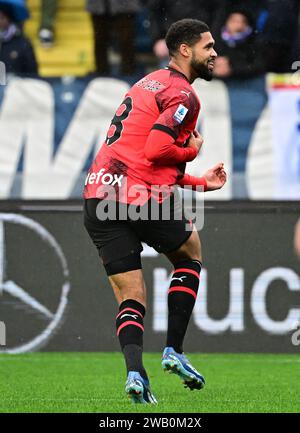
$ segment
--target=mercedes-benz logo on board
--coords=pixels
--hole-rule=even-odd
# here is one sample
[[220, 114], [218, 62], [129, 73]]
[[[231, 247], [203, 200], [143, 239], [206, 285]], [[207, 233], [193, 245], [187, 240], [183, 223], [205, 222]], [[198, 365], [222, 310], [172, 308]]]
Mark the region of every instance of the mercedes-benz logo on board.
[[68, 265], [64, 253], [54, 236], [41, 224], [20, 214], [0, 213], [0, 319], [6, 325], [6, 346], [0, 348], [0, 353], [22, 353], [35, 350], [47, 343], [61, 323], [68, 301], [68, 295], [70, 288]]

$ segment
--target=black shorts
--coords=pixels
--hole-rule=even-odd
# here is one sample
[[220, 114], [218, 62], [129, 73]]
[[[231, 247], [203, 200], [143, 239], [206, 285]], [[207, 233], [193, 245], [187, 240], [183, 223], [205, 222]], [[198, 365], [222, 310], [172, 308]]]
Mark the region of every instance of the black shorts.
[[[97, 216], [97, 206], [101, 200], [94, 198], [84, 200], [84, 224], [87, 231], [98, 251], [104, 265], [114, 262], [135, 253], [140, 254], [143, 249], [141, 242], [144, 242], [155, 249], [158, 253], [168, 253], [176, 250], [188, 239], [192, 232], [192, 221], [186, 217], [182, 209], [182, 203], [174, 200], [174, 196], [163, 201], [163, 205], [155, 204], [157, 212], [154, 220], [149, 214], [151, 207], [151, 201], [147, 202], [145, 206], [135, 207], [142, 215], [146, 215], [150, 218], [133, 220], [131, 215], [128, 213], [129, 205], [116, 203], [122, 207], [123, 215], [126, 214], [126, 220], [120, 220], [119, 215], [117, 210], [116, 218], [103, 220], [99, 220]], [[163, 214], [163, 209], [167, 209], [169, 205], [169, 215]], [[131, 204], [131, 211], [133, 207]]]

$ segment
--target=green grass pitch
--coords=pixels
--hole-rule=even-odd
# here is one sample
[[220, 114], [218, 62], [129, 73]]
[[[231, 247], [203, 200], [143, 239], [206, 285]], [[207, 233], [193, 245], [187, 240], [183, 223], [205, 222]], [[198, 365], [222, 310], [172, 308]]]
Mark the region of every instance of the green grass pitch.
[[123, 357], [118, 353], [33, 353], [20, 355], [0, 355], [0, 412], [108, 412], [112, 413], [125, 412], [189, 412], [201, 413], [210, 412], [300, 412], [300, 357], [296, 355], [260, 354], [191, 354], [189, 357], [194, 366], [199, 369], [206, 378], [207, 386], [201, 391], [191, 391], [184, 388], [177, 376], [163, 372], [160, 363], [161, 354], [144, 354], [144, 362], [151, 380], [152, 389], [159, 402], [159, 405], [133, 405], [124, 393], [125, 371]]

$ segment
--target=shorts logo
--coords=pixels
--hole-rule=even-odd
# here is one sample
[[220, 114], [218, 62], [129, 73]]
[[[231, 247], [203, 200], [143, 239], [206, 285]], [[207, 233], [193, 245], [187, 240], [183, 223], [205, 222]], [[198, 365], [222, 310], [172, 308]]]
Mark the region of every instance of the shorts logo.
[[177, 109], [173, 117], [178, 123], [182, 123], [188, 111], [188, 107], [187, 109], [184, 105], [180, 104]]

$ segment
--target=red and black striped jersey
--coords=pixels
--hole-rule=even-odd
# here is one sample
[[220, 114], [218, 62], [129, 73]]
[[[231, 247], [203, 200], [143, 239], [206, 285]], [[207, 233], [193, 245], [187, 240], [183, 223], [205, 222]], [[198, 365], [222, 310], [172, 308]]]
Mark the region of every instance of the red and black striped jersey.
[[[108, 185], [114, 188], [118, 193], [117, 200], [128, 203], [134, 202], [136, 196], [132, 191], [147, 189], [149, 198], [152, 185], [164, 185], [171, 186], [177, 183], [178, 176], [182, 175], [179, 164], [153, 162], [146, 157], [145, 150], [148, 138], [152, 130], [162, 131], [172, 137], [176, 146], [182, 148], [195, 128], [200, 109], [200, 102], [194, 90], [185, 76], [180, 72], [171, 68], [166, 68], [151, 73], [132, 86], [125, 96], [113, 118], [105, 140], [90, 168], [86, 179], [84, 191], [84, 198], [90, 198], [103, 197], [103, 192]], [[141, 204], [146, 201], [146, 195], [141, 200]]]

